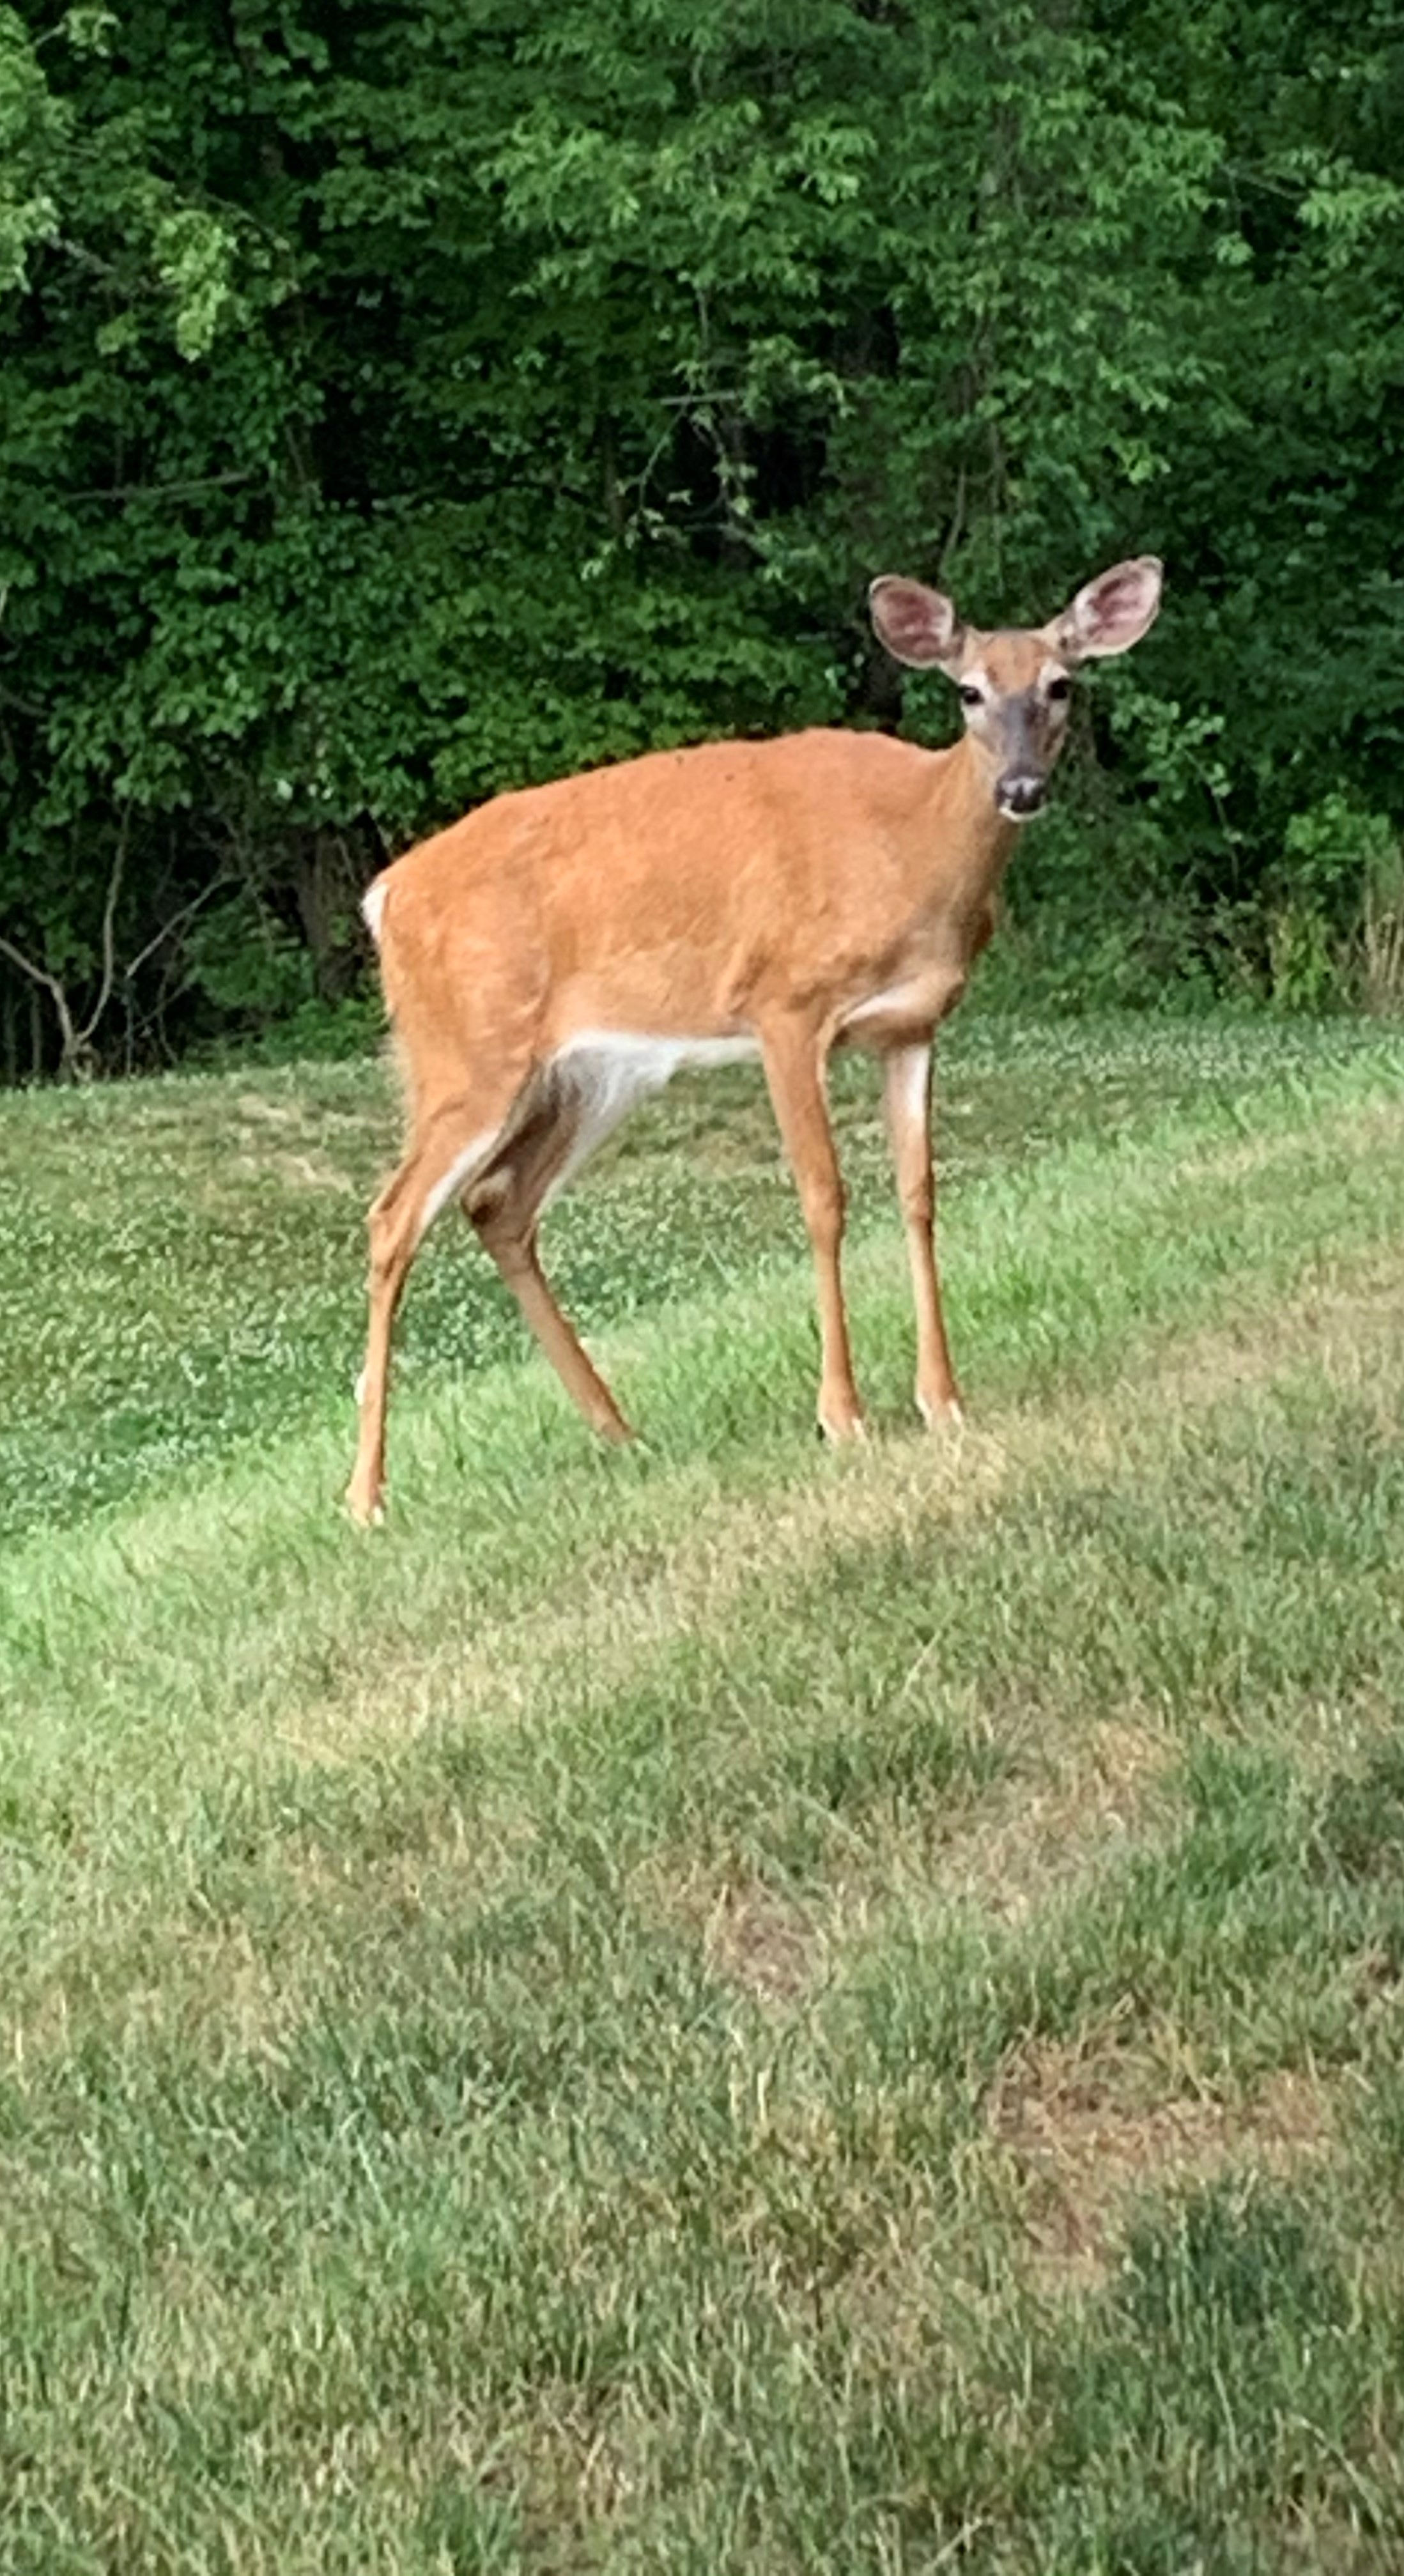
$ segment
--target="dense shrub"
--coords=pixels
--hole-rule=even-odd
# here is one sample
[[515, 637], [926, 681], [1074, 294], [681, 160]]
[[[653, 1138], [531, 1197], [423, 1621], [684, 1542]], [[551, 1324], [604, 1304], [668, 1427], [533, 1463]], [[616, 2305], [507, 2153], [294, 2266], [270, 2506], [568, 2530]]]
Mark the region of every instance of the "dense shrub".
[[1143, 654], [1089, 687], [1060, 828], [1019, 861], [1011, 956], [1052, 996], [1182, 997], [1224, 988], [1290, 1004], [1399, 997], [1404, 605], [1395, 533], [1404, 420], [1404, 48], [1391, 0], [1340, 17], [1317, 0], [1228, 0], [1185, 14], [1130, 0], [415, 0], [131, 0], [57, 10], [0, 5], [0, 1074], [128, 1061], [340, 1002], [363, 970], [354, 893], [389, 848], [498, 787], [710, 732], [894, 720], [937, 740], [949, 714], [939, 685], [901, 696], [864, 631], [864, 582], [885, 566], [943, 578], [978, 618], [1042, 616], [1119, 551], [1165, 554], [1170, 606]]

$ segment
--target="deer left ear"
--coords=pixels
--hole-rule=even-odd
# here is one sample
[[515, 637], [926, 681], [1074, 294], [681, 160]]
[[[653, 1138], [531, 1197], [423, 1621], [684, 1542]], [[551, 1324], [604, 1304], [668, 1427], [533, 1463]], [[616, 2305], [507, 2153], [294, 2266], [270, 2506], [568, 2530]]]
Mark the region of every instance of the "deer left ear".
[[1065, 612], [1048, 631], [1056, 651], [1066, 663], [1121, 654], [1141, 640], [1153, 622], [1160, 606], [1163, 570], [1160, 558], [1145, 556], [1120, 563], [1083, 587]]

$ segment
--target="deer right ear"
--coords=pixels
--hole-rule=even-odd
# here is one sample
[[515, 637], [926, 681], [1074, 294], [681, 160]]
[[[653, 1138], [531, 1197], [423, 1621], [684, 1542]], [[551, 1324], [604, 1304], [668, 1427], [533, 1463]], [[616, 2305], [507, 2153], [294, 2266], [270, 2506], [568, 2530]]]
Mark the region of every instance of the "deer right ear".
[[958, 662], [964, 647], [965, 629], [951, 601], [945, 595], [918, 582], [898, 576], [880, 576], [871, 583], [868, 596], [872, 622], [878, 638], [894, 658], [912, 667], [952, 666]]

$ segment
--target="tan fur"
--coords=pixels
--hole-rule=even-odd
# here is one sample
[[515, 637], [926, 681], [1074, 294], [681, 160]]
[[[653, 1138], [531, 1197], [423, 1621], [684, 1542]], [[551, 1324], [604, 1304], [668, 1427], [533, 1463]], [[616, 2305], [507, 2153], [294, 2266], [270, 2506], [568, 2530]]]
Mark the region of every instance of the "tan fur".
[[[404, 1159], [371, 1214], [371, 1315], [350, 1510], [362, 1522], [377, 1516], [382, 1490], [386, 1386], [392, 1321], [420, 1233], [444, 1195], [458, 1196], [573, 1399], [606, 1437], [627, 1437], [623, 1418], [548, 1290], [535, 1251], [541, 1205], [605, 1112], [566, 1049], [604, 1031], [658, 1042], [753, 1040], [760, 1053], [814, 1249], [823, 1340], [819, 1422], [836, 1439], [862, 1430], [838, 1275], [844, 1199], [825, 1106], [824, 1062], [835, 1043], [859, 1043], [888, 1059], [887, 1110], [910, 1250], [918, 1325], [918, 1404], [933, 1422], [957, 1409], [934, 1266], [928, 1104], [930, 1041], [992, 929], [992, 901], [1017, 829], [996, 811], [997, 710], [981, 709], [961, 743], [934, 754], [878, 734], [816, 730], [765, 742], [727, 742], [656, 754], [545, 787], [503, 795], [403, 856], [370, 889], [385, 992], [406, 1073], [411, 1124]], [[962, 663], [998, 696], [1029, 690], [1057, 662], [1049, 630], [984, 635], [962, 630]]]

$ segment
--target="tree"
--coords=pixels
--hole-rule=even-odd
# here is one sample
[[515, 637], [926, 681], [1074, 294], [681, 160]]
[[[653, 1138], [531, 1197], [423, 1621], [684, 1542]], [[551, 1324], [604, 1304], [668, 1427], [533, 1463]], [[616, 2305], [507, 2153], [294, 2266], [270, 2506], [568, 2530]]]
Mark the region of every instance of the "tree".
[[1362, 902], [1361, 851], [1397, 830], [1403, 600], [1393, 523], [1404, 355], [1398, 299], [1404, 58], [1385, 0], [1341, 26], [1317, 1], [1232, 0], [1171, 20], [1141, 0], [364, 0], [135, 0], [53, 14], [0, 6], [0, 578], [10, 592], [0, 649], [0, 1054], [23, 1069], [26, 959], [48, 1015], [42, 1061], [64, 1053], [57, 996], [105, 1062], [342, 991], [357, 965], [353, 892], [387, 850], [494, 789], [675, 740], [818, 721], [944, 722], [939, 701], [901, 697], [860, 616], [866, 578], [885, 567], [945, 578], [977, 617], [1040, 615], [1114, 553], [1155, 548], [1170, 562], [1170, 609], [1140, 668], [1099, 684], [1070, 784], [1074, 821], [1032, 843], [1019, 880], [1036, 939], [1064, 941], [1072, 990], [1113, 915], [1126, 991], [1181, 971], [1279, 985], [1280, 924], [1305, 902], [1321, 955], [1335, 962]]

